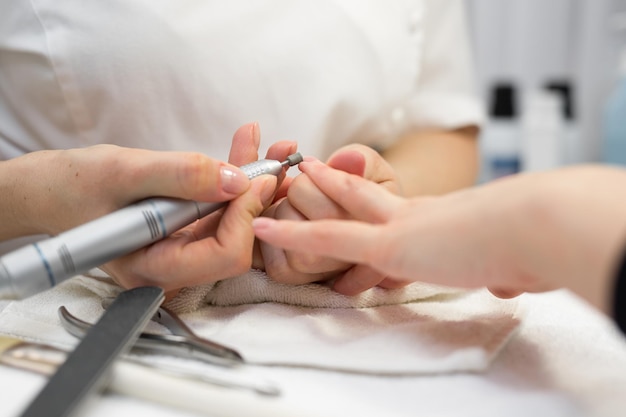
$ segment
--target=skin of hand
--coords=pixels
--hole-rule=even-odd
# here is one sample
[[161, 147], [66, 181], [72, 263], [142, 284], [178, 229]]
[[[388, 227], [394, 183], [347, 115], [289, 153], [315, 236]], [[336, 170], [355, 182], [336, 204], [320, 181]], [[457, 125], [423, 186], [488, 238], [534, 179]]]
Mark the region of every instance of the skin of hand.
[[[254, 236], [250, 222], [272, 201], [278, 180], [273, 176], [263, 176], [252, 181], [236, 166], [256, 160], [260, 137], [257, 123], [243, 126], [235, 133], [228, 164], [197, 153], [162, 152], [125, 148], [109, 145], [99, 145], [83, 149], [35, 152], [0, 164], [0, 193], [11, 198], [2, 198], [3, 238], [35, 233], [55, 234], [145, 198], [163, 196], [202, 201], [231, 201], [226, 208], [210, 215], [150, 246], [108, 263], [101, 268], [108, 273], [122, 286], [128, 288], [145, 285], [157, 285], [168, 291], [234, 276], [247, 271], [251, 264]], [[268, 157], [282, 160], [295, 149], [293, 142], [278, 142], [268, 150]]]
[[524, 292], [540, 292], [567, 287], [606, 313], [610, 306], [612, 281], [626, 238], [626, 170], [599, 166], [577, 166], [554, 171], [512, 176], [481, 186], [437, 197], [402, 198], [358, 176], [335, 170], [317, 161], [308, 160], [299, 167], [321, 190], [353, 216], [354, 220], [322, 220], [305, 222], [260, 218], [253, 220], [256, 236], [275, 246], [368, 266], [400, 281], [420, 281], [465, 288], [487, 287], [497, 296], [508, 298]]
[[[471, 185], [475, 182], [478, 169], [476, 143], [477, 127], [469, 127], [456, 130], [414, 132], [403, 137], [381, 154], [366, 146], [358, 144], [348, 145], [335, 152], [327, 162], [329, 166], [361, 176], [397, 194], [409, 195], [426, 194], [440, 194]], [[387, 288], [402, 287], [406, 282], [389, 279], [369, 267], [343, 262], [306, 253], [298, 253], [261, 242], [256, 245], [260, 248], [255, 257], [255, 267], [265, 270], [273, 280], [284, 283], [297, 284], [333, 279], [333, 288], [338, 292], [348, 295], [353, 295], [376, 285]], [[350, 215], [318, 189], [307, 176], [297, 176], [289, 186], [287, 198], [272, 206], [263, 215], [279, 219], [302, 220], [315, 220], [327, 218], [348, 219]]]
[[[385, 276], [367, 266], [341, 261], [331, 258], [284, 250], [261, 241], [259, 245], [261, 256], [256, 257], [255, 266], [264, 269], [274, 281], [291, 284], [299, 284], [319, 281], [334, 278], [333, 288], [339, 292], [349, 295], [377, 285], [392, 287], [399, 284], [391, 280], [384, 281]], [[351, 215], [325, 194], [305, 175], [298, 175], [291, 183], [287, 191], [287, 197], [280, 200], [265, 211], [263, 215], [278, 219], [304, 220], [333, 219], [350, 219]], [[328, 166], [363, 177], [380, 187], [395, 193], [399, 192], [398, 183], [393, 169], [376, 151], [364, 145], [354, 144], [341, 148], [328, 159]], [[361, 283], [362, 287], [353, 288], [356, 281]], [[345, 283], [352, 283], [347, 287]]]

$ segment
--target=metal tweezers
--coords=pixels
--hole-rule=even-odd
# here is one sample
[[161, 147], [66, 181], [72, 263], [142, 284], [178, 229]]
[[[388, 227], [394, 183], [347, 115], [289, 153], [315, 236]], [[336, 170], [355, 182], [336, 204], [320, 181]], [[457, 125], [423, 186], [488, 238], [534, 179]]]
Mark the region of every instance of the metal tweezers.
[[[152, 319], [166, 327], [173, 334], [156, 334], [143, 332], [132, 347], [133, 351], [145, 351], [151, 353], [170, 355], [191, 359], [200, 360], [211, 364], [231, 367], [243, 364], [244, 360], [240, 354], [233, 349], [197, 336], [188, 326], [173, 313], [164, 307], [160, 307]], [[59, 312], [62, 326], [75, 337], [82, 338], [92, 325], [72, 315], [65, 307], [61, 305]], [[107, 308], [107, 298], [103, 302], [103, 307]]]

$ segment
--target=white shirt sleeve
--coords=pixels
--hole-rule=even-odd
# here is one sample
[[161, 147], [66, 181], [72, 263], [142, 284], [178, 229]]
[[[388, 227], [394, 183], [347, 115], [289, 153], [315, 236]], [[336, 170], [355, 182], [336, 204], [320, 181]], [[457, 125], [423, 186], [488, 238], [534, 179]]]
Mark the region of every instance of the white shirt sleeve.
[[423, 49], [421, 59], [421, 72], [416, 90], [408, 105], [409, 118], [418, 126], [423, 127], [456, 128], [471, 125], [481, 125], [484, 120], [484, 110], [482, 105], [477, 99], [476, 82], [464, 4], [462, 0], [426, 0], [426, 7], [423, 21], [424, 35]]

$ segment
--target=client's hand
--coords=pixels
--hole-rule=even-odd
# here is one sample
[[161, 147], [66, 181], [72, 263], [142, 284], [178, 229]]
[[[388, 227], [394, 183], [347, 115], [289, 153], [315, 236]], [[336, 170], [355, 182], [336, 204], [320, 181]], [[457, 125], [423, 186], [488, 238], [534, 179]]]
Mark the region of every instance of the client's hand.
[[626, 218], [623, 213], [626, 208], [626, 170], [603, 167], [574, 167], [551, 172], [513, 176], [482, 186], [437, 197], [404, 199], [362, 178], [333, 169], [317, 161], [300, 163], [301, 171], [355, 220], [279, 221], [261, 217], [254, 220], [256, 236], [277, 247], [368, 266], [388, 276], [407, 281], [423, 281], [444, 285], [469, 288], [486, 286], [500, 297], [511, 297], [523, 292], [538, 292], [567, 287], [600, 308], [609, 305], [610, 285], [623, 252]]
[[[365, 265], [358, 265], [313, 253], [297, 252], [273, 246], [265, 242], [260, 242], [262, 259], [256, 258], [255, 266], [265, 269], [269, 277], [275, 281], [292, 284], [297, 284], [334, 279], [333, 288], [342, 294], [353, 295], [377, 285], [388, 287], [396, 287], [406, 283], [396, 280], [386, 279], [385, 275], [378, 272]], [[299, 175], [289, 185], [287, 197], [272, 205], [263, 215], [271, 218], [303, 221], [325, 219], [354, 219], [354, 213], [350, 213], [338, 204], [334, 197], [325, 193], [306, 175]], [[370, 181], [372, 187], [398, 192], [398, 186], [393, 169], [377, 152], [363, 145], [349, 145], [335, 152], [328, 161], [328, 165], [336, 169], [358, 175]], [[296, 238], [306, 240], [307, 236], [303, 235]]]

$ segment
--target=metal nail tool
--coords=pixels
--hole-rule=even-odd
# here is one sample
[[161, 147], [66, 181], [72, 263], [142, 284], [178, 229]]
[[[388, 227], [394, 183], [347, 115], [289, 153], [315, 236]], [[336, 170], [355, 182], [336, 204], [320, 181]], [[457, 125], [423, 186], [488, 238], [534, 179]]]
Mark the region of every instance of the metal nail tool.
[[[206, 367], [184, 367], [174, 363], [154, 362], [152, 357], [144, 357], [124, 355], [114, 366], [113, 370], [115, 377], [107, 389], [120, 394], [132, 396], [150, 401], [168, 403], [174, 401], [184, 409], [187, 405], [178, 392], [171, 395], [177, 395], [175, 399], [171, 397], [166, 398], [150, 393], [150, 387], [158, 389], [171, 381], [165, 382], [161, 375], [174, 377], [183, 384], [193, 384], [197, 387], [204, 387], [201, 384], [239, 390], [248, 390], [263, 396], [280, 396], [280, 389], [273, 383], [259, 375], [242, 372], [242, 368]], [[24, 341], [0, 335], [0, 364], [49, 376], [66, 360], [68, 352], [52, 346]], [[143, 381], [141, 388], [135, 388], [135, 384], [125, 382], [135, 378], [137, 367], [150, 369], [156, 373], [150, 375], [149, 380]]]
[[164, 298], [163, 290], [156, 287], [141, 287], [123, 292], [119, 295], [98, 321], [87, 333], [65, 362], [60, 366], [37, 396], [24, 412], [21, 417], [58, 417], [71, 415], [89, 395], [104, 387], [110, 369], [117, 358], [130, 348], [146, 324], [155, 313]]
[[[132, 348], [136, 350], [144, 350], [150, 353], [157, 353], [198, 360], [217, 365], [226, 366], [236, 366], [244, 362], [242, 356], [235, 350], [225, 346], [199, 337], [171, 312], [162, 306], [155, 314], [153, 319], [168, 328], [174, 334], [157, 334], [142, 332]], [[71, 334], [81, 339], [92, 325], [72, 315], [63, 305], [59, 310], [59, 314], [62, 326]], [[103, 303], [108, 308], [109, 300], [105, 299]]]
[[[177, 325], [168, 328], [184, 334], [165, 335], [142, 333], [136, 341], [132, 349], [133, 353], [162, 354], [187, 359], [199, 360], [212, 365], [220, 365], [206, 370], [202, 373], [183, 368], [177, 365], [160, 362], [156, 363], [141, 355], [126, 356], [125, 360], [185, 379], [196, 380], [227, 388], [250, 390], [265, 396], [275, 396], [280, 395], [280, 390], [275, 384], [258, 376], [251, 375], [239, 365], [244, 365], [244, 361], [237, 352], [229, 348], [198, 337], [176, 316], [170, 312], [163, 315]], [[59, 310], [59, 315], [62, 325], [68, 332], [76, 337], [81, 338], [88, 332], [92, 325], [72, 315], [63, 305]], [[161, 307], [154, 316], [169, 310]], [[102, 304], [109, 305], [109, 299], [105, 299]]]

